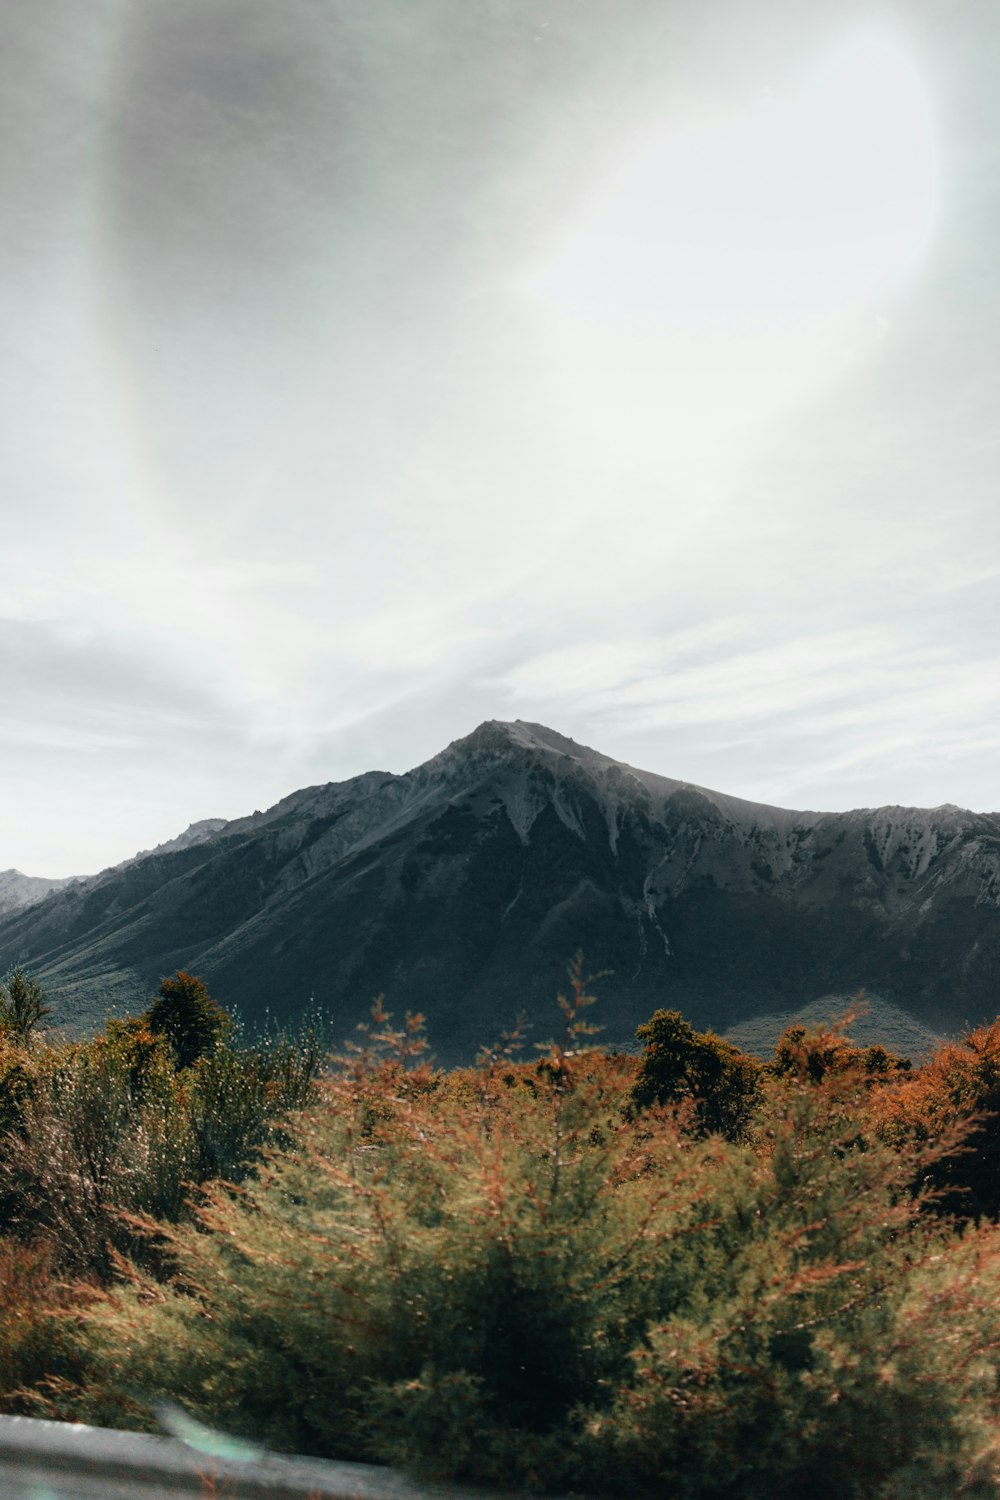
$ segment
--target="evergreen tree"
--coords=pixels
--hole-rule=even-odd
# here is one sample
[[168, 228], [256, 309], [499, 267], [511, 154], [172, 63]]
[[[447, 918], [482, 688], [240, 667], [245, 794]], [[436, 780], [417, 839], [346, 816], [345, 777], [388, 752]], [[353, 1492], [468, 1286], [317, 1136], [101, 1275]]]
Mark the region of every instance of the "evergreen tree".
[[39, 981], [32, 978], [18, 964], [0, 984], [0, 1030], [25, 1045], [30, 1043], [32, 1035], [39, 1023], [49, 1012], [44, 991]]
[[224, 1038], [232, 1023], [224, 1008], [209, 995], [206, 985], [200, 978], [179, 970], [173, 978], [163, 978], [156, 997], [142, 1018], [152, 1033], [166, 1035], [174, 1049], [178, 1069], [187, 1068], [204, 1055], [213, 1051]]
[[678, 1011], [657, 1010], [649, 1021], [639, 1027], [636, 1034], [646, 1045], [632, 1094], [633, 1105], [641, 1109], [654, 1104], [668, 1104], [691, 1100], [695, 1106], [699, 1128], [705, 1133], [719, 1133], [732, 1140], [742, 1139], [760, 1099], [761, 1063], [711, 1032], [697, 1033]]

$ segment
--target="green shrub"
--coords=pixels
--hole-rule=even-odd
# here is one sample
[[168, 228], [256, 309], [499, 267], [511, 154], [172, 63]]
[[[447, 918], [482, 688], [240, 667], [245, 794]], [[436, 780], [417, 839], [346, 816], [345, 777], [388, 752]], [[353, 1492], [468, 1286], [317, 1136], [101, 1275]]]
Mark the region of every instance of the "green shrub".
[[866, 1077], [875, 1085], [890, 1080], [898, 1080], [900, 1075], [911, 1072], [912, 1064], [909, 1058], [898, 1056], [879, 1044], [861, 1048], [855, 1046], [846, 1034], [846, 1028], [853, 1018], [849, 1015], [828, 1026], [810, 1027], [798, 1024], [788, 1027], [776, 1043], [771, 1071], [780, 1075], [793, 1075], [818, 1081], [831, 1072], [849, 1072]]
[[54, 1274], [49, 1249], [43, 1244], [24, 1245], [0, 1240], [0, 1404], [5, 1411], [46, 1412], [46, 1388], [80, 1380], [85, 1362], [71, 1321], [74, 1311], [95, 1294], [92, 1288], [65, 1286]]
[[26, 1107], [33, 1088], [33, 1069], [32, 1060], [25, 1046], [14, 1037], [0, 1032], [0, 1138], [8, 1131], [18, 1129], [22, 1124]]
[[[399, 1464], [422, 1475], [517, 1487], [691, 1500], [939, 1500], [940, 1496], [999, 1497], [1000, 1228], [955, 1224], [927, 1213], [918, 1184], [955, 1159], [951, 1116], [993, 1078], [992, 1034], [910, 1077], [823, 1031], [785, 1037], [785, 1065], [753, 1074], [753, 1118], [726, 1045], [662, 1011], [648, 1026], [649, 1052], [638, 1064], [591, 1048], [586, 982], [576, 964], [558, 1038], [534, 1064], [514, 1064], [507, 1048], [483, 1053], [479, 1067], [445, 1075], [427, 1065], [419, 1016], [396, 1030], [379, 1002], [371, 1026], [327, 1078], [316, 1034], [243, 1043], [234, 1029], [182, 1066], [174, 1041], [144, 1018], [112, 1023], [93, 1041], [55, 1048], [0, 1047], [0, 1081], [9, 1081], [0, 1196], [11, 1237], [0, 1243], [0, 1400], [6, 1409], [149, 1426], [158, 1400], [180, 1401], [198, 1418], [295, 1450]], [[65, 1283], [72, 1270], [91, 1279], [80, 1299]], [[96, 1278], [121, 1280], [99, 1297]], [[934, 1138], [939, 1104], [948, 1128]]]
[[740, 1188], [723, 1235], [728, 1245], [723, 1272], [711, 1285], [648, 1327], [609, 1409], [582, 1413], [590, 1472], [611, 1492], [626, 1473], [635, 1492], [666, 1493], [678, 1500], [797, 1500], [806, 1493], [821, 1499], [997, 1495], [996, 1428], [998, 1415], [996, 1352], [1000, 1338], [1000, 1239], [994, 1231], [961, 1237], [921, 1215], [909, 1187], [919, 1174], [919, 1152], [860, 1140], [857, 1132], [871, 1085], [864, 1067], [811, 1078], [808, 1074], [770, 1086], [764, 1150]]
[[702, 1132], [717, 1132], [736, 1142], [746, 1136], [761, 1096], [762, 1063], [711, 1032], [697, 1033], [678, 1011], [657, 1010], [649, 1021], [640, 1026], [635, 1034], [645, 1045], [632, 1094], [633, 1105], [640, 1110], [652, 1104], [687, 1104], [693, 1111], [695, 1123]]

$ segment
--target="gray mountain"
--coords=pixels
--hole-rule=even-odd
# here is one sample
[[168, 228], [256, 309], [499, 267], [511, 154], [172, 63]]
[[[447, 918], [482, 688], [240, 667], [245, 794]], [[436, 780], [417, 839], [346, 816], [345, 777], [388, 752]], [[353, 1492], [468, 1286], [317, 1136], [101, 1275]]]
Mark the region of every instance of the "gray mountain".
[[0, 915], [20, 910], [37, 903], [53, 891], [73, 883], [74, 877], [55, 879], [26, 875], [14, 868], [0, 872]]
[[[101, 879], [101, 876], [76, 876], [53, 879], [25, 875], [16, 868], [0, 872], [0, 916], [36, 905], [52, 892], [71, 886], [82, 886]], [[120, 869], [151, 856], [164, 854], [176, 849], [187, 848], [204, 841], [225, 826], [227, 820], [210, 818], [193, 823], [180, 835], [149, 850], [144, 850], [113, 868]]]
[[894, 807], [837, 814], [798, 812], [752, 803], [624, 765], [539, 725], [490, 721], [405, 776], [376, 772], [294, 793], [266, 812], [227, 823], [180, 848], [164, 847], [0, 920], [0, 966], [20, 960], [41, 976], [62, 1021], [89, 1025], [109, 1008], [140, 1008], [163, 975], [181, 966], [202, 974], [218, 998], [247, 1017], [296, 1015], [313, 997], [345, 1035], [382, 991], [392, 1011], [424, 1010], [435, 1050], [444, 1061], [468, 1056], [526, 1011], [540, 1040], [557, 1024], [552, 997], [564, 986], [567, 960], [581, 948], [590, 968], [612, 970], [598, 985], [605, 1041], [625, 1044], [656, 1005], [678, 1006], [697, 1024], [723, 1028], [864, 988], [893, 1003], [921, 1029], [944, 1033], [996, 1011], [1000, 970], [1000, 817], [947, 806], [931, 810]]
[[148, 850], [139, 851], [136, 855], [114, 868], [119, 868], [153, 856], [163, 855], [177, 850], [186, 849], [204, 842], [223, 829], [228, 820], [216, 818], [207, 818], [190, 824], [183, 833]]

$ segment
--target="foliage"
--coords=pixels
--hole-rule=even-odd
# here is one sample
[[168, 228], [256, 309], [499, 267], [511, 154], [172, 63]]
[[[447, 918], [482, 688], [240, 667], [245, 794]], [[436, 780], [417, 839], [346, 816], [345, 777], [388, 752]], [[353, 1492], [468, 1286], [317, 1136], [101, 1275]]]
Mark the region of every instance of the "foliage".
[[1000, 1498], [1000, 1227], [962, 1224], [925, 1211], [957, 1162], [960, 1131], [984, 1128], [980, 1111], [1000, 1075], [1000, 1021], [909, 1072], [848, 1041], [841, 1029], [787, 1032], [771, 1069], [661, 1011], [640, 1032], [648, 1046], [641, 1060], [605, 1055], [591, 1044], [589, 982], [575, 961], [557, 1036], [534, 1062], [517, 1062], [518, 1036], [482, 1053], [477, 1067], [444, 1074], [428, 1063], [421, 1016], [396, 1027], [382, 1003], [328, 1076], [316, 1035], [244, 1043], [234, 1028], [184, 1064], [174, 1038], [143, 1017], [111, 1022], [90, 1042], [30, 1049], [0, 1035], [0, 1098], [6, 1100], [0, 1156], [0, 1395], [4, 1408], [121, 1425], [150, 1425], [158, 1401], [179, 1401], [196, 1417], [295, 1450], [399, 1464], [422, 1475], [515, 1487], [692, 1500], [937, 1500], [940, 1495]]
[[0, 1135], [22, 1125], [25, 1110], [33, 1088], [32, 1060], [24, 1046], [13, 1036], [0, 1030]]
[[74, 1322], [81, 1309], [95, 1301], [95, 1288], [84, 1285], [68, 1285], [56, 1275], [49, 1246], [42, 1242], [27, 1244], [0, 1240], [0, 1396], [5, 1412], [47, 1414], [53, 1409], [49, 1400], [77, 1387], [85, 1376], [86, 1362]]
[[951, 1140], [953, 1149], [943, 1151], [929, 1167], [926, 1183], [936, 1189], [938, 1211], [973, 1219], [996, 1219], [1000, 1213], [1000, 1017], [990, 1024], [969, 1030], [956, 1041], [942, 1044], [929, 1060], [893, 1089], [880, 1094], [876, 1114], [877, 1127], [885, 1138], [898, 1142], [911, 1136], [923, 1140]]
[[175, 1053], [165, 1034], [153, 1032], [143, 1018], [108, 1022], [105, 1030], [89, 1041], [29, 1053], [0, 1048], [0, 1100], [5, 1131], [0, 1147], [0, 1226], [26, 1241], [45, 1234], [54, 1264], [62, 1271], [108, 1277], [117, 1251], [136, 1250], [137, 1241], [122, 1214], [148, 1213], [172, 1221], [184, 1216], [192, 1185], [218, 1175], [240, 1180], [266, 1144], [281, 1140], [280, 1123], [287, 1112], [307, 1102], [324, 1057], [314, 1034], [305, 1031], [298, 1039], [271, 1038], [248, 1045], [219, 1045], [178, 1073]]
[[0, 984], [0, 1030], [25, 1046], [29, 1044], [39, 1024], [51, 1012], [45, 1001], [45, 993], [39, 981], [27, 975], [21, 966], [15, 966]]
[[652, 1105], [691, 1103], [698, 1128], [704, 1133], [717, 1132], [734, 1141], [744, 1138], [760, 1099], [761, 1063], [711, 1032], [697, 1033], [679, 1012], [660, 1010], [637, 1030], [637, 1038], [646, 1044], [632, 1095], [634, 1105], [640, 1110]]
[[300, 1450], [400, 1463], [422, 1474], [505, 1485], [698, 1500], [772, 1500], [998, 1495], [996, 1350], [1000, 1347], [1000, 1232], [989, 1226], [960, 1235], [925, 1213], [910, 1186], [933, 1165], [934, 1150], [909, 1136], [893, 1142], [858, 1130], [874, 1095], [863, 1066], [790, 1070], [764, 1080], [754, 1148], [683, 1128], [682, 1110], [650, 1101], [638, 1115], [622, 1106], [630, 1069], [577, 1044], [585, 986], [577, 971], [560, 1038], [534, 1068], [488, 1053], [479, 1068], [443, 1077], [411, 1051], [419, 1026], [394, 1032], [383, 1010], [372, 1047], [350, 1056], [294, 1126], [294, 1143], [242, 1188], [208, 1186], [191, 1225], [146, 1227], [171, 1264], [168, 1280], [136, 1274], [87, 1325], [88, 1381], [63, 1413], [103, 1420], [128, 1391], [180, 1400], [202, 1418]]
[[753, 1191], [739, 1194], [730, 1257], [700, 1303], [672, 1309], [633, 1352], [633, 1378], [621, 1385], [610, 1413], [593, 1413], [590, 1426], [595, 1472], [631, 1472], [637, 1491], [663, 1483], [676, 1500], [737, 1495], [743, 1500], [889, 1496], [996, 1495], [996, 1358], [1000, 1335], [1000, 1239], [995, 1231], [961, 1239], [924, 1217], [909, 1186], [921, 1173], [921, 1152], [910, 1143], [896, 1150], [858, 1135], [870, 1097], [869, 1078], [861, 1066], [812, 1077], [806, 1071], [769, 1082]]
[[778, 1074], [794, 1075], [816, 1082], [831, 1073], [852, 1073], [878, 1083], [911, 1070], [910, 1059], [895, 1054], [878, 1044], [863, 1048], [854, 1046], [845, 1032], [853, 1017], [849, 1015], [833, 1025], [808, 1028], [802, 1025], [794, 1025], [786, 1029], [776, 1044], [772, 1070]]
[[173, 978], [167, 977], [162, 980], [156, 997], [141, 1019], [153, 1034], [166, 1036], [173, 1048], [178, 1067], [183, 1069], [191, 1066], [207, 1054], [215, 1050], [225, 1037], [233, 1022], [224, 1009], [209, 994], [202, 979], [179, 969]]

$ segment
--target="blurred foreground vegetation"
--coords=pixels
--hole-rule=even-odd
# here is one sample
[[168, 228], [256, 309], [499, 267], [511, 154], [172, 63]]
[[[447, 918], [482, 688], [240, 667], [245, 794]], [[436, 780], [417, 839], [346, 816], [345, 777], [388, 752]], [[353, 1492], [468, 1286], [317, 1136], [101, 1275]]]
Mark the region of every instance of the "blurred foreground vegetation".
[[557, 1039], [524, 1062], [516, 1036], [483, 1053], [476, 1066], [444, 1073], [427, 1062], [419, 1016], [396, 1029], [379, 1005], [368, 1030], [338, 1059], [327, 1058], [314, 1032], [248, 1043], [192, 975], [167, 980], [143, 1017], [112, 1023], [93, 1040], [56, 1047], [0, 1018], [0, 1399], [5, 1410], [151, 1428], [158, 1402], [176, 1401], [201, 1420], [296, 1451], [397, 1464], [421, 1475], [532, 1489], [685, 1500], [1000, 1496], [1000, 1021], [945, 1046], [916, 1069], [880, 1047], [854, 1048], [842, 1029], [790, 1029], [767, 1064], [661, 1010], [640, 1029], [641, 1056], [609, 1055], [594, 1047], [586, 979], [576, 964]]

